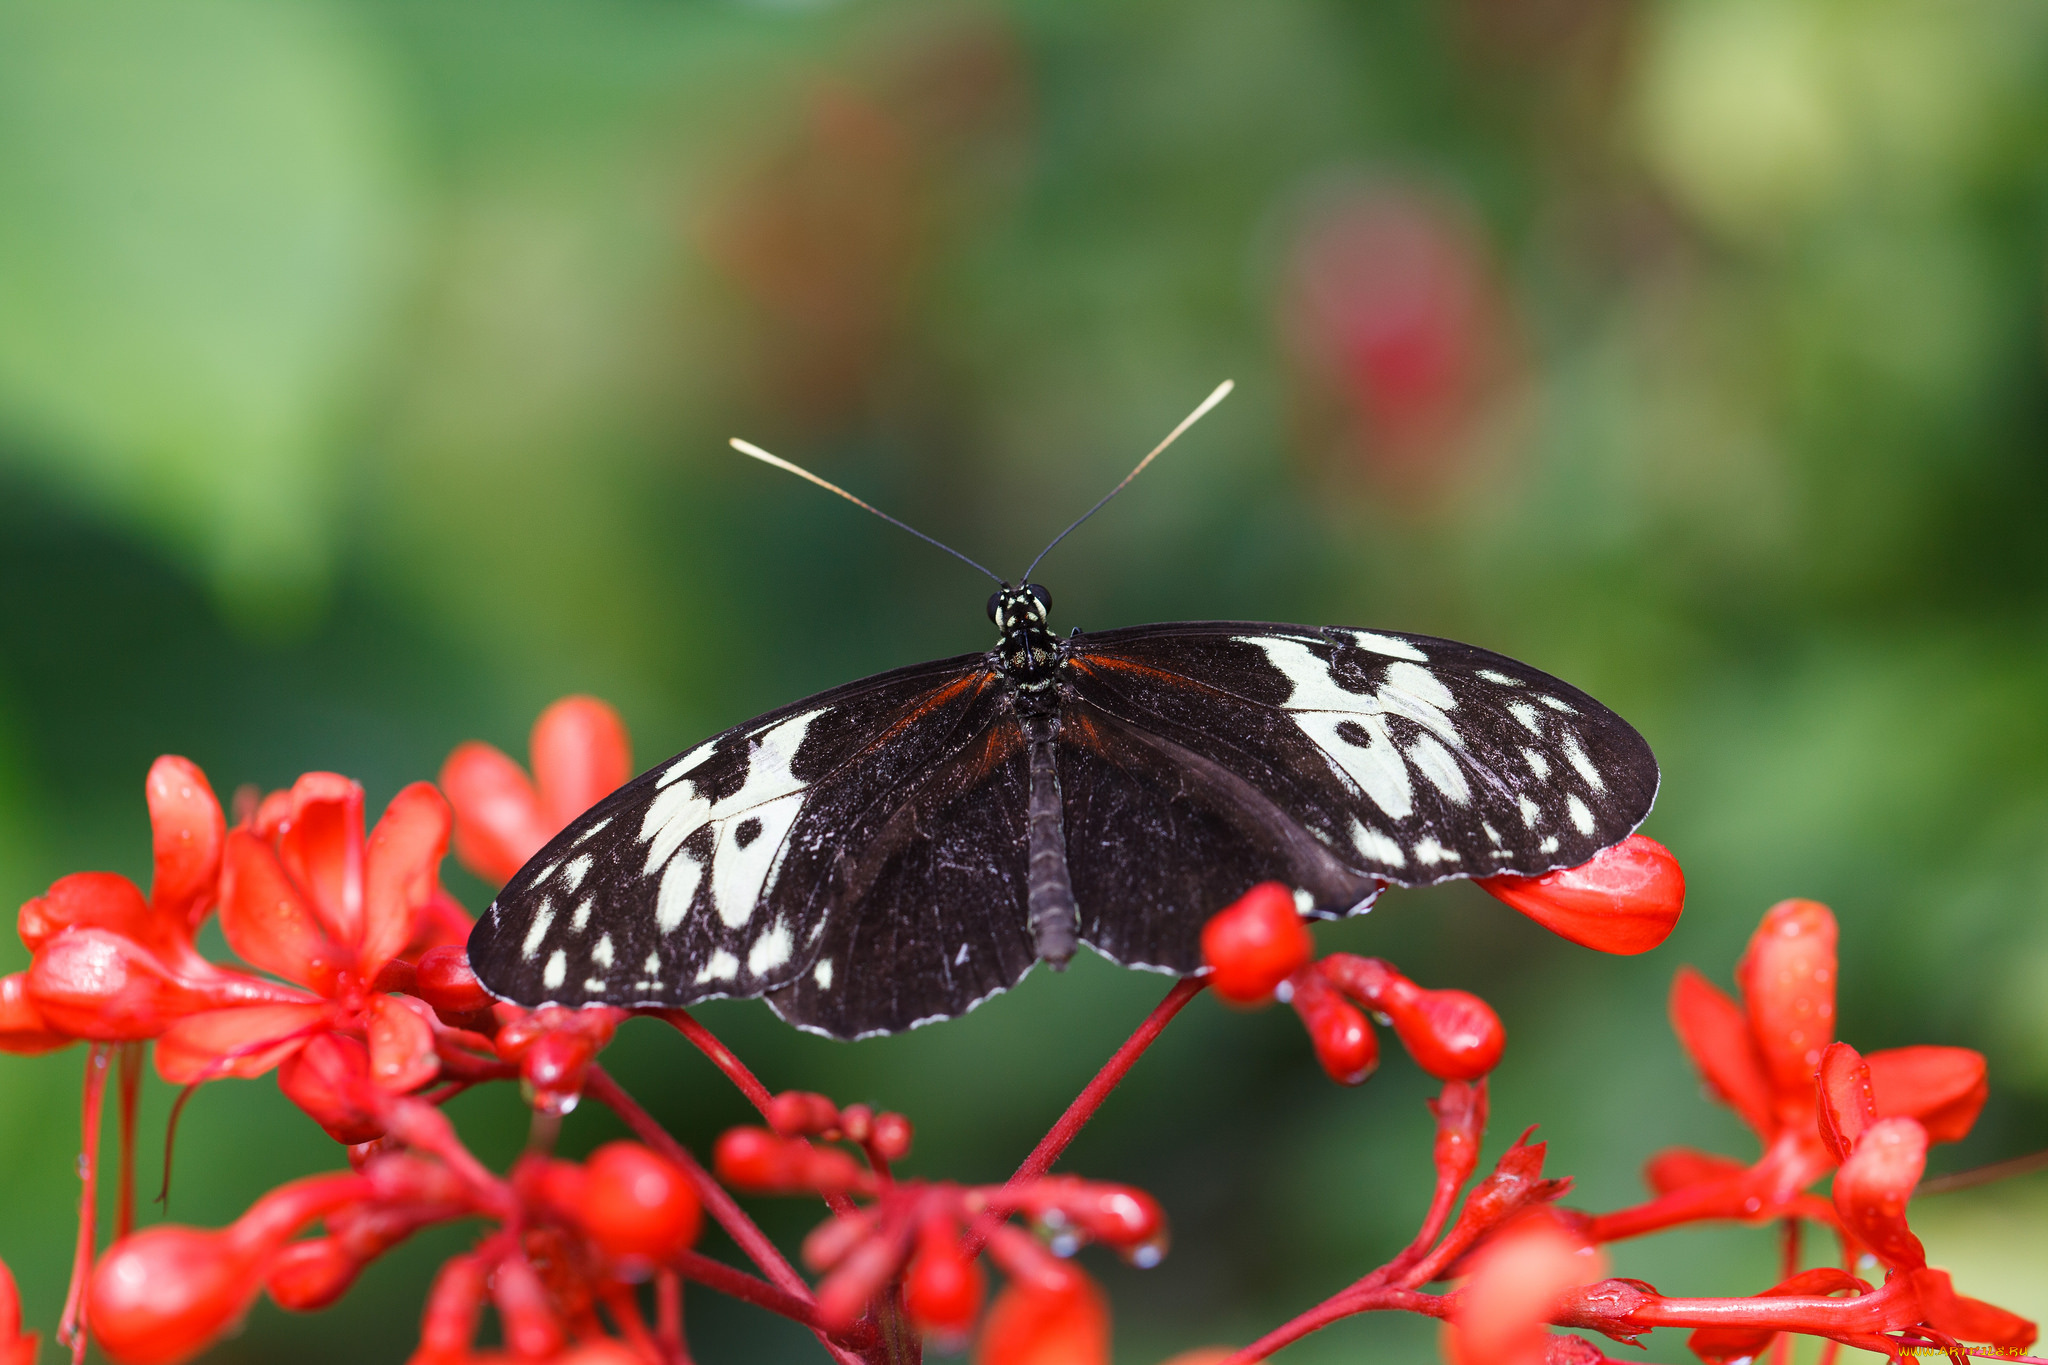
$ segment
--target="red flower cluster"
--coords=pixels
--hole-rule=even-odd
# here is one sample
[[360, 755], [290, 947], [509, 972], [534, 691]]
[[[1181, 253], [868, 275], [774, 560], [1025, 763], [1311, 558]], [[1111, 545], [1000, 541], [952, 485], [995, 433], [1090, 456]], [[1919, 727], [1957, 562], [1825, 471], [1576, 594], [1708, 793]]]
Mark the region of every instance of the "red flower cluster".
[[[549, 708], [533, 731], [534, 778], [487, 745], [459, 747], [434, 785], [406, 787], [365, 834], [361, 787], [334, 774], [312, 773], [228, 820], [195, 765], [161, 758], [147, 780], [156, 860], [150, 894], [108, 873], [67, 876], [20, 911], [31, 967], [0, 981], [0, 1051], [28, 1053], [88, 1042], [79, 1256], [59, 1336], [82, 1360], [88, 1330], [117, 1365], [177, 1365], [231, 1331], [260, 1293], [297, 1312], [340, 1300], [367, 1265], [424, 1226], [480, 1219], [476, 1243], [444, 1264], [429, 1293], [414, 1365], [688, 1365], [681, 1296], [690, 1283], [802, 1323], [839, 1365], [917, 1359], [923, 1342], [973, 1346], [976, 1365], [1109, 1365], [1108, 1297], [1071, 1257], [1090, 1244], [1148, 1266], [1165, 1254], [1165, 1214], [1145, 1192], [1052, 1171], [1067, 1145], [1180, 1010], [1206, 988], [1241, 1006], [1282, 999], [1297, 1012], [1326, 1073], [1356, 1085], [1378, 1065], [1377, 1019], [1438, 1080], [1433, 1200], [1420, 1231], [1394, 1259], [1250, 1346], [1187, 1354], [1173, 1365], [1253, 1362], [1342, 1315], [1393, 1309], [1443, 1318], [1460, 1365], [1599, 1365], [1600, 1351], [1556, 1325], [1632, 1340], [1658, 1326], [1693, 1327], [1692, 1349], [1709, 1363], [1751, 1359], [1788, 1331], [1890, 1353], [1976, 1341], [2014, 1352], [2033, 1340], [2033, 1324], [1961, 1295], [1927, 1259], [1904, 1214], [1929, 1144], [1964, 1134], [1986, 1097], [1983, 1058], [1957, 1048], [1910, 1048], [1863, 1057], [1833, 1039], [1834, 921], [1823, 906], [1791, 901], [1770, 911], [1739, 971], [1740, 1005], [1687, 969], [1674, 986], [1673, 1018], [1713, 1090], [1756, 1128], [1766, 1150], [1753, 1165], [1684, 1149], [1654, 1158], [1648, 1204], [1594, 1216], [1557, 1207], [1570, 1182], [1543, 1176], [1544, 1148], [1521, 1137], [1476, 1185], [1489, 1075], [1506, 1039], [1495, 1011], [1466, 991], [1423, 988], [1384, 961], [1339, 953], [1320, 957], [1286, 887], [1257, 886], [1205, 927], [1206, 971], [1175, 986], [1001, 1186], [897, 1175], [913, 1143], [908, 1119], [804, 1092], [773, 1093], [685, 1010], [645, 1010], [694, 1044], [760, 1111], [764, 1124], [725, 1132], [708, 1171], [598, 1065], [626, 1010], [521, 1009], [491, 1000], [460, 946], [469, 921], [438, 881], [447, 844], [481, 875], [503, 877], [631, 771], [624, 727], [602, 703], [574, 697]], [[153, 1041], [158, 1075], [177, 1086], [276, 1071], [281, 1092], [346, 1148], [347, 1168], [272, 1189], [227, 1228], [133, 1227], [131, 1143], [141, 1056]], [[1801, 1270], [1791, 1238], [1783, 1283], [1748, 1299], [1671, 1299], [1638, 1282], [1605, 1279], [1599, 1243], [1708, 1218], [1825, 1222], [1840, 1238], [1844, 1267]], [[1483, 886], [1573, 940], [1612, 952], [1643, 952], [1668, 934], [1683, 905], [1683, 876], [1666, 849], [1637, 835], [1580, 868]], [[439, 1106], [470, 1085], [515, 1080], [536, 1113], [536, 1145], [503, 1174], [473, 1156]], [[821, 1197], [830, 1214], [802, 1244], [809, 1281], [741, 1209], [732, 1192]], [[102, 1254], [94, 1219], [100, 1112], [110, 1071], [119, 1076], [124, 1157], [115, 1238]], [[570, 1162], [545, 1148], [584, 1095], [617, 1113], [635, 1136]], [[32, 1359], [12, 1281], [0, 1266], [0, 1365]], [[704, 1218], [720, 1224], [752, 1269], [694, 1250]], [[236, 963], [207, 960], [193, 936], [215, 911]], [[476, 1347], [485, 1306], [496, 1311], [503, 1349]], [[1834, 1170], [1831, 1200], [1809, 1189]]]

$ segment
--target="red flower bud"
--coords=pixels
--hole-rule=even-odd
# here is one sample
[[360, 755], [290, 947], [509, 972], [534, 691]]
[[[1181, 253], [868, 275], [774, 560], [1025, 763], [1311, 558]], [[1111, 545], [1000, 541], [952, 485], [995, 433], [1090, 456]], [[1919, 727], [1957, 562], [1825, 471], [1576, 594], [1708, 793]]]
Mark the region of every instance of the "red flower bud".
[[419, 1348], [408, 1365], [467, 1365], [471, 1345], [477, 1329], [487, 1285], [486, 1267], [476, 1255], [457, 1255], [443, 1264], [431, 1288], [423, 1317]]
[[1017, 1207], [1042, 1225], [1055, 1229], [1073, 1228], [1084, 1237], [1119, 1250], [1149, 1268], [1164, 1256], [1167, 1236], [1165, 1215], [1157, 1202], [1149, 1193], [1131, 1186], [1063, 1176], [1047, 1176], [1028, 1184], [1017, 1196]]
[[1927, 1139], [1925, 1129], [1914, 1119], [1897, 1117], [1876, 1121], [1856, 1139], [1853, 1150], [1837, 1172], [1833, 1184], [1833, 1200], [1849, 1231], [1869, 1246], [1881, 1260], [1893, 1268], [1916, 1269], [1926, 1265], [1924, 1248], [1906, 1224], [1905, 1208], [1924, 1170]]
[[1335, 953], [1318, 965], [1318, 970], [1330, 982], [1368, 1006], [1387, 1015], [1404, 1046], [1424, 1070], [1441, 1080], [1473, 1080], [1489, 1073], [1498, 1062], [1505, 1043], [1505, 1032], [1496, 1014], [1485, 1002], [1465, 991], [1423, 989], [1382, 961]]
[[378, 1116], [370, 1076], [370, 1051], [354, 1039], [329, 1032], [318, 1033], [278, 1068], [278, 1084], [281, 1091], [337, 1141], [350, 1146], [371, 1141], [385, 1134], [384, 1124]]
[[323, 1236], [290, 1243], [272, 1260], [265, 1283], [269, 1295], [281, 1307], [292, 1312], [309, 1312], [321, 1310], [338, 1301], [355, 1282], [364, 1264], [350, 1253], [340, 1237]]
[[132, 1041], [156, 1037], [180, 1017], [211, 1008], [270, 998], [305, 999], [294, 992], [228, 973], [196, 981], [177, 977], [154, 952], [132, 938], [102, 928], [72, 928], [54, 936], [39, 950], [27, 975], [26, 996], [50, 1028], [78, 1037], [104, 1041]]
[[762, 1128], [738, 1127], [723, 1133], [714, 1149], [714, 1169], [721, 1182], [758, 1193], [782, 1194], [836, 1190], [865, 1190], [872, 1183], [870, 1174], [845, 1152], [827, 1148], [818, 1148], [802, 1138], [783, 1138]]
[[1107, 1365], [1110, 1360], [1110, 1321], [1108, 1305], [1100, 1289], [1078, 1272], [1073, 1273], [1071, 1286], [1063, 1292], [1047, 1293], [1013, 1281], [997, 1298], [984, 1325], [972, 1357], [973, 1365]]
[[1377, 1068], [1379, 1056], [1375, 1033], [1368, 1019], [1315, 972], [1302, 971], [1292, 977], [1290, 1002], [1309, 1034], [1318, 1060], [1327, 1074], [1340, 1085], [1361, 1085]]
[[1481, 1151], [1488, 1109], [1487, 1091], [1484, 1081], [1473, 1083], [1454, 1081], [1445, 1085], [1440, 1097], [1429, 1102], [1437, 1125], [1433, 1154], [1439, 1185], [1447, 1183], [1454, 1189], [1462, 1186], [1476, 1170]]
[[769, 1127], [782, 1136], [789, 1137], [823, 1134], [840, 1126], [839, 1108], [826, 1096], [810, 1092], [786, 1091], [771, 1097], [764, 1112]]
[[432, 948], [420, 956], [416, 965], [414, 992], [442, 1015], [463, 1016], [488, 1010], [493, 1001], [470, 967], [465, 946], [456, 945]]
[[639, 1143], [619, 1140], [602, 1146], [587, 1160], [587, 1179], [578, 1208], [582, 1227], [607, 1254], [622, 1261], [661, 1265], [694, 1243], [700, 1227], [700, 1203], [680, 1168]]
[[74, 1036], [51, 1029], [28, 996], [28, 973], [18, 972], [0, 978], [0, 1053], [32, 1055], [64, 1047], [77, 1040]]
[[920, 1329], [948, 1340], [964, 1340], [979, 1315], [986, 1292], [986, 1273], [978, 1259], [962, 1255], [958, 1228], [948, 1219], [930, 1219], [920, 1228], [917, 1249], [909, 1265], [904, 1287], [905, 1305], [911, 1319]]
[[1213, 970], [1211, 986], [1224, 1000], [1245, 1006], [1269, 999], [1277, 986], [1310, 960], [1314, 943], [1301, 919], [1292, 891], [1280, 882], [1260, 883], [1206, 922], [1201, 937], [1203, 959]]
[[901, 1268], [909, 1248], [904, 1238], [897, 1235], [874, 1235], [856, 1243], [841, 1258], [817, 1290], [815, 1310], [820, 1324], [829, 1331], [842, 1332], [860, 1319]]
[[544, 1113], [565, 1114], [576, 1108], [591, 1062], [610, 1041], [625, 1011], [597, 1006], [574, 1009], [556, 1006], [545, 1006], [501, 1026], [494, 1042], [500, 1057], [521, 1067], [522, 1089], [529, 1103]]
[[876, 1154], [886, 1161], [895, 1162], [907, 1157], [911, 1149], [914, 1135], [913, 1125], [904, 1115], [891, 1112], [883, 1112], [875, 1116], [868, 1141]]
[[1634, 834], [1579, 866], [1531, 878], [1505, 876], [1477, 879], [1479, 887], [1561, 936], [1595, 950], [1624, 955], [1640, 954], [1660, 945], [1675, 926], [1683, 908], [1684, 884], [1682, 869], [1666, 848], [1645, 836]]
[[565, 1329], [537, 1272], [521, 1255], [513, 1254], [498, 1262], [491, 1275], [491, 1291], [502, 1323], [505, 1342], [515, 1355], [536, 1360], [550, 1358], [562, 1349]]
[[0, 1365], [35, 1365], [39, 1337], [34, 1333], [23, 1333], [20, 1300], [14, 1279], [4, 1261], [0, 1261]]
[[262, 1287], [264, 1267], [298, 1228], [369, 1193], [368, 1183], [356, 1176], [323, 1176], [293, 1182], [268, 1193], [227, 1229], [203, 1230], [169, 1224], [154, 1226], [116, 1242], [101, 1259], [90, 1282], [91, 1328], [106, 1354], [120, 1365], [173, 1365], [198, 1353], [241, 1318]]

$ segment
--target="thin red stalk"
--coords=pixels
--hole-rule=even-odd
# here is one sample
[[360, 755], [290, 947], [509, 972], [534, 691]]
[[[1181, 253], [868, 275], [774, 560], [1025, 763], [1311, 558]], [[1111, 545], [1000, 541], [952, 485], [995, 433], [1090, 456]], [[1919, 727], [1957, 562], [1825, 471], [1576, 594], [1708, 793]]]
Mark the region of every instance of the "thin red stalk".
[[1916, 1197], [1965, 1189], [2034, 1172], [2048, 1167], [2048, 1149], [2008, 1160], [1932, 1178], [1923, 1182], [1916, 1191]]
[[667, 1365], [691, 1365], [684, 1335], [682, 1280], [673, 1269], [664, 1268], [657, 1273], [655, 1281], [656, 1315], [655, 1336]]
[[133, 1229], [135, 1210], [135, 1152], [137, 1117], [141, 1076], [142, 1043], [128, 1042], [119, 1047], [119, 1112], [120, 1165], [115, 1239], [125, 1238]]
[[162, 1176], [160, 1188], [156, 1201], [163, 1212], [167, 1213], [172, 1170], [172, 1161], [175, 1137], [184, 1108], [197, 1092], [201, 1082], [194, 1082], [185, 1086], [174, 1103], [166, 1122]]
[[681, 1033], [721, 1071], [765, 1117], [771, 1096], [767, 1089], [727, 1046], [684, 1009], [674, 1008], [648, 1011], [653, 1016], [664, 1020]]
[[600, 1298], [621, 1334], [636, 1354], [645, 1359], [663, 1359], [661, 1348], [649, 1330], [640, 1311], [635, 1293], [630, 1285], [615, 1280], [606, 1282], [599, 1291]]
[[807, 1295], [799, 1296], [700, 1252], [685, 1250], [670, 1260], [669, 1265], [681, 1278], [699, 1283], [735, 1299], [752, 1304], [807, 1326], [815, 1326], [814, 1306]]
[[1439, 1318], [1448, 1317], [1453, 1300], [1453, 1296], [1435, 1296], [1403, 1289], [1382, 1287], [1363, 1292], [1353, 1289], [1342, 1291], [1225, 1358], [1219, 1365], [1252, 1365], [1311, 1333], [1345, 1317], [1371, 1311], [1406, 1311]]
[[[1207, 978], [1199, 976], [1180, 979], [1125, 1042], [1115, 1052], [1020, 1165], [1004, 1187], [1008, 1190], [1043, 1176], [1173, 1018], [1207, 985]], [[976, 1255], [1004, 1215], [996, 1205], [978, 1215], [961, 1243], [964, 1255]]]
[[78, 1168], [82, 1183], [77, 1242], [72, 1275], [57, 1333], [58, 1342], [72, 1347], [74, 1365], [81, 1365], [86, 1351], [89, 1308], [86, 1296], [97, 1248], [97, 1173], [100, 1130], [110, 1045], [94, 1043], [88, 1049], [83, 1093], [81, 1150]]

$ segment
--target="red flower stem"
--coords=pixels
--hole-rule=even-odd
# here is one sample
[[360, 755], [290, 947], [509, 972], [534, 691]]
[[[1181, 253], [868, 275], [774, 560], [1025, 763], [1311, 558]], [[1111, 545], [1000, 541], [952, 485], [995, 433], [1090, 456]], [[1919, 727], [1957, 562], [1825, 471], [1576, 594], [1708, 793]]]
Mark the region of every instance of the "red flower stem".
[[684, 1250], [669, 1261], [670, 1267], [684, 1279], [696, 1282], [731, 1297], [775, 1313], [807, 1326], [815, 1326], [815, 1314], [809, 1297], [792, 1294], [760, 1278], [693, 1250]]
[[[1172, 1019], [1209, 983], [1205, 975], [1181, 979], [1103, 1066], [1011, 1176], [1004, 1189], [1011, 1189], [1042, 1177]], [[978, 1215], [961, 1243], [962, 1254], [970, 1258], [978, 1253], [998, 1223], [1006, 1216], [995, 1203]]]
[[771, 1095], [767, 1089], [727, 1046], [684, 1009], [672, 1008], [645, 1012], [670, 1024], [696, 1047], [731, 1081], [765, 1118]]
[[599, 1297], [623, 1337], [636, 1355], [645, 1360], [659, 1360], [664, 1355], [649, 1330], [640, 1311], [636, 1296], [631, 1286], [619, 1280], [606, 1280], [599, 1289]]
[[[708, 1212], [767, 1277], [773, 1286], [803, 1306], [802, 1316], [788, 1314], [809, 1325], [813, 1297], [807, 1284], [768, 1238], [686, 1148], [645, 1111], [601, 1066], [592, 1065], [586, 1078], [585, 1092], [612, 1110], [640, 1140], [682, 1169]], [[814, 1334], [841, 1365], [860, 1365], [860, 1358], [835, 1344], [820, 1330], [813, 1327]]]
[[655, 1282], [656, 1315], [655, 1336], [665, 1365], [691, 1365], [684, 1334], [682, 1282], [676, 1271], [664, 1268], [657, 1273]]
[[115, 1239], [125, 1238], [133, 1230], [135, 1209], [135, 1146], [143, 1045], [137, 1041], [121, 1044], [119, 1051], [120, 1145], [120, 1172]]
[[109, 1045], [94, 1043], [88, 1049], [82, 1101], [82, 1135], [78, 1169], [82, 1184], [77, 1243], [71, 1279], [55, 1339], [72, 1347], [74, 1365], [81, 1365], [86, 1351], [89, 1314], [86, 1292], [97, 1250], [97, 1172], [100, 1131], [109, 1051]]
[[1362, 1291], [1356, 1285], [1333, 1296], [1222, 1360], [1218, 1365], [1252, 1365], [1313, 1332], [1343, 1318], [1371, 1311], [1407, 1311], [1438, 1318], [1448, 1318], [1456, 1296], [1436, 1296], [1399, 1288], [1377, 1287]]
[[1931, 1178], [1918, 1185], [1915, 1197], [1944, 1193], [2011, 1178], [2048, 1168], [2048, 1149], [1992, 1164]]
[[[1774, 1216], [1811, 1219], [1833, 1227], [1840, 1225], [1830, 1202], [1802, 1193], [1787, 1198], [1775, 1197], [1756, 1188], [1753, 1173], [1747, 1171], [1724, 1179], [1686, 1187], [1638, 1205], [1597, 1215], [1587, 1230], [1593, 1242], [1607, 1243], [1659, 1232], [1681, 1224], [1709, 1220], [1731, 1220], [1754, 1224]], [[1749, 1207], [1752, 1199], [1760, 1201], [1759, 1207]]]

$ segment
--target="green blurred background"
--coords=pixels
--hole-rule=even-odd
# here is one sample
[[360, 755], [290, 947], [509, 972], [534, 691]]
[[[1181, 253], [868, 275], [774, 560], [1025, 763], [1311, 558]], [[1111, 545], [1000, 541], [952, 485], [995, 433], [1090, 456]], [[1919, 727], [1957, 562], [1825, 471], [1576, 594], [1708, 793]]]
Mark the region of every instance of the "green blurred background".
[[[1487, 994], [1510, 1026], [1492, 1146], [1538, 1120], [1588, 1206], [1637, 1199], [1636, 1163], [1667, 1142], [1753, 1150], [1685, 1068], [1662, 1016], [1671, 971], [1693, 961], [1722, 983], [1764, 906], [1788, 894], [1828, 900], [1843, 919], [1842, 1035], [1864, 1048], [1941, 1041], [1990, 1053], [1995, 1098], [1947, 1171], [2036, 1149], [2048, 1136], [2048, 371], [2048, 10], [2031, 0], [1163, 0], [1117, 5], [702, 0], [0, 1], [0, 894], [12, 905], [75, 868], [148, 872], [142, 774], [159, 751], [200, 761], [223, 793], [325, 767], [361, 777], [376, 805], [473, 736], [520, 754], [533, 716], [572, 689], [617, 703], [647, 764], [762, 710], [869, 671], [986, 645], [985, 582], [930, 548], [723, 447], [740, 432], [1004, 569], [1016, 567], [1224, 376], [1239, 392], [1043, 568], [1061, 628], [1222, 616], [1383, 626], [1479, 641], [1570, 678], [1633, 719], [1664, 761], [1664, 795], [1648, 826], [1687, 866], [1691, 904], [1671, 942], [1645, 959], [1603, 959], [1555, 940], [1468, 887], [1401, 895], [1321, 938]], [[1426, 1202], [1426, 1088], [1398, 1054], [1362, 1092], [1328, 1085], [1285, 1011], [1238, 1016], [1199, 1001], [1072, 1152], [1070, 1168], [1155, 1189], [1177, 1221], [1178, 1247], [1154, 1272], [1098, 1264], [1117, 1298], [1119, 1360], [1252, 1336], [1385, 1258]], [[1162, 989], [1090, 960], [940, 1028], [852, 1046], [794, 1035], [752, 1003], [702, 1011], [769, 1080], [903, 1108], [920, 1126], [914, 1170], [998, 1178]], [[79, 1054], [0, 1062], [0, 1248], [47, 1332], [65, 1275]], [[172, 1216], [221, 1222], [275, 1180], [333, 1164], [333, 1148], [264, 1082], [208, 1086], [184, 1119]], [[211, 1360], [395, 1361], [407, 1350], [430, 1268], [468, 1235], [451, 1231], [394, 1255], [322, 1321], [293, 1321], [266, 1304]], [[1914, 1217], [1966, 1290], [2048, 1317], [2048, 1177], [1920, 1202]], [[1728, 1228], [1617, 1247], [1616, 1268], [1677, 1293], [1751, 1293], [1775, 1279], [1772, 1233]], [[611, 1053], [622, 1077], [699, 1149], [743, 1107], [673, 1036], [636, 1024]], [[700, 1360], [812, 1359], [802, 1335], [694, 1294]], [[1378, 1319], [1334, 1327], [1285, 1360], [1433, 1359], [1426, 1324]], [[524, 1130], [505, 1093], [455, 1106], [482, 1153], [508, 1159]], [[142, 1178], [153, 1186], [167, 1093], [151, 1080]], [[794, 1237], [818, 1210], [768, 1203], [763, 1217]], [[577, 1149], [616, 1131], [586, 1112], [567, 1131]], [[490, 891], [450, 871], [472, 909]]]

